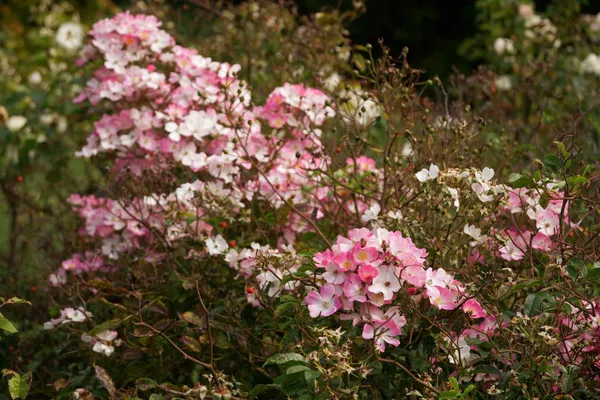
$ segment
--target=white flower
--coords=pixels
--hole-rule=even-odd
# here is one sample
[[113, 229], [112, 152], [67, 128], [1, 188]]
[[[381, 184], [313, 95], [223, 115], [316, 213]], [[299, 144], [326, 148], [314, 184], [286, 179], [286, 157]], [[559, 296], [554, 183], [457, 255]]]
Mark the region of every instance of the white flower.
[[73, 51], [77, 49], [81, 46], [84, 36], [83, 28], [80, 24], [73, 22], [66, 22], [60, 26], [56, 34], [55, 39], [58, 45], [62, 47], [68, 51]]
[[84, 332], [81, 336], [81, 340], [87, 343], [91, 343], [93, 340], [92, 336], [91, 336]]
[[471, 237], [476, 241], [471, 243], [472, 246], [485, 242], [488, 238], [486, 235], [481, 235], [481, 229], [478, 228], [473, 225], [466, 224], [463, 229], [463, 232]]
[[42, 82], [42, 77], [40, 73], [41, 72], [35, 71], [28, 76], [28, 82], [32, 85], [36, 85]]
[[591, 53], [581, 62], [580, 67], [582, 73], [592, 73], [600, 76], [600, 57], [593, 53]]
[[493, 169], [486, 167], [485, 166], [481, 172], [477, 171], [475, 174], [476, 179], [481, 182], [489, 182], [493, 177], [495, 173]]
[[376, 203], [375, 204], [365, 211], [366, 212], [362, 215], [361, 220], [366, 223], [372, 220], [375, 220], [379, 214], [381, 210], [380, 204]]
[[79, 309], [67, 308], [63, 310], [64, 312], [65, 321], [63, 321], [63, 323], [72, 321], [73, 322], [81, 322], [85, 321], [88, 316], [92, 314], [88, 313]]
[[456, 364], [460, 362], [465, 363], [469, 361], [473, 356], [470, 352], [470, 345], [468, 344], [463, 336], [461, 336], [456, 343], [452, 343], [453, 350], [453, 354], [449, 354], [449, 359], [451, 363]]
[[429, 170], [425, 169], [423, 169], [417, 173], [415, 175], [417, 179], [421, 182], [424, 182], [437, 178], [440, 172], [439, 167], [433, 164], [432, 163], [429, 168]]
[[512, 87], [512, 81], [509, 75], [503, 75], [495, 78], [495, 86], [497, 90], [502, 91], [507, 91], [511, 89]]
[[17, 115], [9, 117], [9, 118], [6, 124], [9, 130], [13, 132], [15, 132], [21, 129], [25, 126], [27, 122], [27, 118], [23, 116]]
[[591, 30], [596, 32], [600, 32], [600, 13], [598, 13], [595, 18], [593, 22], [591, 23], [590, 28]]
[[356, 123], [363, 126], [367, 126], [374, 122], [382, 113], [382, 109], [374, 100], [370, 98], [366, 92], [359, 88], [349, 90], [345, 90], [340, 93], [340, 113], [345, 120]]
[[388, 217], [394, 219], [398, 220], [402, 220], [403, 219], [403, 215], [401, 211], [399, 210], [395, 211], [389, 211], [387, 214]]
[[113, 341], [111, 340], [117, 339], [116, 338], [118, 334], [116, 331], [106, 330], [96, 334], [96, 336], [97, 338], [104, 341]]
[[454, 188], [450, 187], [446, 187], [451, 196], [454, 201], [454, 203], [453, 203], [456, 208], [457, 212], [460, 208], [460, 203], [459, 199], [458, 190]]
[[217, 255], [222, 254], [228, 249], [228, 245], [224, 238], [219, 234], [215, 239], [211, 238], [207, 239], [205, 242], [208, 251], [210, 255]]
[[332, 92], [338, 87], [341, 82], [341, 78], [339, 74], [335, 72], [330, 76], [323, 82], [323, 86], [329, 91]]
[[411, 155], [413, 151], [413, 149], [411, 143], [408, 141], [406, 141], [403, 146], [401, 151], [401, 155], [404, 157], [407, 157]]
[[109, 345], [107, 345], [101, 342], [96, 342], [93, 347], [92, 349], [93, 351], [99, 353], [107, 355], [105, 356], [110, 356], [114, 351], [114, 347]]
[[212, 131], [215, 126], [217, 120], [217, 116], [215, 112], [197, 111], [191, 111], [184, 121], [179, 127], [179, 134], [186, 137], [193, 136], [195, 139], [200, 140], [204, 137], [212, 133]]
[[513, 42], [511, 39], [505, 38], [497, 38], [494, 42], [493, 46], [495, 51], [498, 55], [502, 55], [506, 53], [511, 54], [515, 53], [514, 52], [514, 47]]

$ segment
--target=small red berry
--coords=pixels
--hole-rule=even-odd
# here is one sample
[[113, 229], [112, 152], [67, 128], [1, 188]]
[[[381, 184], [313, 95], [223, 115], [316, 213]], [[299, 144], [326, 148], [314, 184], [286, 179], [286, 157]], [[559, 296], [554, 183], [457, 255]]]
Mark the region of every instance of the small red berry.
[[13, 346], [9, 346], [8, 348], [9, 352], [13, 352], [14, 351], [14, 347]]
[[253, 294], [255, 291], [256, 290], [252, 287], [248, 287], [246, 290], [248, 294]]
[[17, 182], [23, 182], [23, 177], [22, 176], [18, 176], [17, 178]]
[[231, 247], [235, 247], [237, 244], [238, 243], [234, 240], [230, 240], [229, 242], [229, 246]]
[[30, 291], [34, 293], [38, 290], [37, 289], [35, 286], [31, 286]]
[[221, 228], [226, 228], [227, 224], [224, 220], [223, 222], [220, 223]]

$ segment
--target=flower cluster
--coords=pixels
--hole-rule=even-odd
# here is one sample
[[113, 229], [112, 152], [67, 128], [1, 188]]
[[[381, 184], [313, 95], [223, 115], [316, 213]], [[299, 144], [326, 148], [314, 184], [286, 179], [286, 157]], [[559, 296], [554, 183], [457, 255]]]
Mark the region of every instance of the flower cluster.
[[97, 353], [103, 354], [109, 356], [114, 353], [115, 348], [113, 347], [115, 346], [119, 347], [122, 343], [122, 339], [117, 339], [118, 333], [112, 330], [106, 330], [101, 332], [100, 332], [93, 336], [91, 336], [86, 333], [82, 334], [81, 338], [84, 342], [93, 344], [92, 350]]
[[[500, 257], [508, 261], [517, 261], [523, 259], [529, 248], [548, 252], [553, 245], [552, 237], [559, 233], [561, 218], [565, 226], [570, 226], [568, 215], [568, 201], [566, 201], [556, 182], [550, 182], [545, 185], [545, 191], [524, 188], [518, 189], [507, 188], [507, 206], [506, 211], [514, 215], [524, 213], [535, 226], [533, 231], [525, 227], [514, 226], [501, 233], [503, 245], [499, 249]], [[542, 206], [542, 200], [545, 195], [546, 191], [551, 195], [546, 206]]]
[[73, 308], [69, 307], [61, 310], [60, 316], [56, 318], [44, 323], [44, 329], [49, 330], [53, 329], [58, 326], [71, 323], [79, 323], [83, 322], [92, 318], [92, 313], [81, 308]]
[[[77, 154], [87, 158], [103, 152], [116, 153], [115, 169], [126, 168], [139, 176], [145, 169], [168, 167], [162, 160], [178, 162], [195, 172], [207, 172], [211, 179], [231, 186], [231, 190], [242, 194], [235, 199], [252, 199], [256, 196], [279, 208], [288, 202], [321, 208], [328, 190], [320, 189], [314, 196], [309, 194], [319, 181], [314, 175], [325, 170], [330, 162], [324, 151], [318, 127], [335, 114], [326, 95], [315, 89], [301, 85], [286, 84], [274, 90], [263, 107], [251, 104], [251, 94], [246, 83], [238, 79], [239, 65], [220, 63], [198, 55], [197, 51], [176, 45], [174, 39], [161, 29], [155, 17], [123, 13], [97, 23], [90, 32], [90, 43], [85, 49], [81, 65], [98, 59], [103, 62], [76, 101], [88, 100], [94, 105], [102, 100], [111, 101], [116, 113], [105, 115], [96, 122], [86, 146]], [[295, 233], [310, 229], [292, 217], [286, 239], [293, 242]], [[250, 169], [263, 171], [255, 176], [242, 174]], [[261, 121], [274, 131], [264, 133]]]
[[[279, 249], [274, 249], [267, 245], [263, 246], [257, 243], [252, 243], [250, 248], [245, 248], [239, 251], [233, 248], [228, 251], [225, 258], [231, 268], [239, 272], [248, 282], [246, 290], [246, 297], [249, 303], [256, 307], [261, 307], [260, 295], [265, 295], [269, 297], [279, 297], [283, 291], [291, 291], [301, 286], [299, 281], [291, 279], [303, 262], [303, 257], [299, 256], [291, 245], [283, 246]], [[256, 282], [256, 287], [252, 285], [252, 281]], [[283, 282], [285, 278], [287, 282]]]
[[326, 270], [319, 276], [323, 281], [319, 291], [310, 291], [305, 300], [312, 318], [331, 316], [339, 310], [343, 311], [341, 318], [352, 320], [354, 325], [363, 325], [363, 338], [374, 339], [381, 352], [385, 350], [386, 343], [397, 347], [402, 328], [406, 323], [404, 313], [395, 303], [395, 299], [408, 296], [415, 301], [426, 299], [436, 308], [442, 310], [452, 310], [460, 307], [474, 318], [481, 318], [487, 315], [476, 300], [468, 297], [462, 284], [442, 269], [425, 268], [427, 250], [416, 247], [410, 238], [403, 237], [401, 232], [390, 232], [381, 228], [370, 230], [363, 228], [349, 231], [347, 238], [339, 237], [331, 249], [317, 254], [313, 258], [318, 268]]

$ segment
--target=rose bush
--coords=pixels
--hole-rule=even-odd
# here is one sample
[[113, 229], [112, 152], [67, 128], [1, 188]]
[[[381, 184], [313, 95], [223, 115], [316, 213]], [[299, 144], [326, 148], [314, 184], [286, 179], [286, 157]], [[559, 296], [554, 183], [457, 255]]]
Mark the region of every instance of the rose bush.
[[[539, 128], [556, 127], [554, 141], [538, 139], [544, 154], [517, 152], [508, 129], [518, 133], [531, 119], [530, 108], [516, 100], [504, 115], [492, 107], [499, 98], [472, 84], [482, 73], [465, 80], [458, 75], [447, 89], [439, 79], [425, 81], [407, 62], [408, 49], [398, 58], [373, 58], [371, 46], [355, 46], [350, 68], [338, 50], [314, 65], [286, 43], [291, 60], [312, 69], [313, 83], [284, 69], [267, 85], [262, 80], [267, 71], [221, 61], [179, 43], [154, 15], [124, 12], [93, 24], [77, 63], [89, 77], [73, 101], [86, 106], [90, 130], [76, 157], [94, 162], [103, 173], [102, 191], [71, 194], [66, 201], [80, 221], [68, 253], [45, 278], [56, 307], [21, 339], [22, 354], [32, 358], [37, 340], [52, 340], [56, 347], [36, 355], [38, 361], [14, 366], [5, 374], [28, 383], [39, 396], [63, 398], [286, 398], [309, 399], [352, 398], [594, 398], [600, 386], [599, 200], [597, 163], [582, 141], [594, 134], [586, 113], [567, 118], [570, 102]], [[319, 15], [308, 26], [297, 26], [291, 38], [331, 38], [343, 31]], [[524, 39], [556, 42], [557, 33], [549, 19], [525, 17]], [[278, 15], [271, 4], [248, 3], [237, 8], [241, 15]], [[515, 54], [517, 41], [502, 37], [493, 44], [498, 53]], [[68, 48], [77, 35], [62, 35]]]

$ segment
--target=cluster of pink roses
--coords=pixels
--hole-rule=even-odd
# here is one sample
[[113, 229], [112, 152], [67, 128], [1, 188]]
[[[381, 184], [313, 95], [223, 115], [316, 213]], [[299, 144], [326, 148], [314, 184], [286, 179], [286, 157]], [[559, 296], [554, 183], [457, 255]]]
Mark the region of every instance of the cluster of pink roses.
[[[559, 352], [563, 362], [571, 364], [582, 365], [586, 356], [591, 356], [594, 364], [595, 368], [600, 368], [600, 303], [584, 301], [581, 308], [570, 306], [572, 312], [561, 317], [559, 326], [553, 327], [554, 333], [563, 337], [559, 345]], [[594, 374], [594, 380], [600, 380], [600, 374]]]
[[535, 221], [535, 231], [515, 226], [504, 232], [505, 244], [499, 249], [500, 257], [508, 261], [515, 261], [523, 259], [529, 248], [544, 251], [550, 250], [553, 245], [552, 237], [559, 233], [561, 214], [565, 225], [570, 226], [568, 218], [568, 202], [563, 200], [563, 194], [558, 190], [556, 182], [546, 184], [546, 188], [551, 194], [551, 198], [545, 207], [541, 206], [542, 191], [524, 188], [518, 189], [507, 189], [508, 202], [507, 211], [512, 214], [525, 213], [531, 221]]
[[[321, 187], [313, 194], [309, 194], [319, 181], [314, 172], [324, 171], [330, 163], [320, 140], [321, 132], [317, 127], [335, 113], [326, 95], [318, 90], [300, 85], [287, 84], [274, 90], [264, 106], [253, 106], [248, 85], [236, 77], [241, 67], [217, 62], [199, 55], [197, 51], [176, 45], [175, 40], [160, 28], [160, 23], [155, 17], [122, 13], [113, 18], [97, 22], [89, 33], [90, 43], [85, 49], [80, 65], [96, 60], [103, 62], [75, 102], [88, 100], [94, 105], [103, 100], [112, 102], [115, 113], [105, 115], [95, 123], [87, 144], [78, 154], [87, 158], [102, 152], [116, 153], [115, 169], [127, 168], [138, 175], [149, 166], [168, 166], [159, 160], [175, 161], [196, 172], [205, 171], [215, 180], [234, 186], [248, 201], [257, 196], [278, 208], [288, 201], [321, 209], [328, 190]], [[292, 217], [286, 231], [287, 242], [293, 241], [296, 233], [310, 229], [300, 218]], [[255, 176], [241, 173], [254, 167], [263, 171]], [[263, 128], [261, 121], [265, 121], [270, 128]]]
[[341, 309], [343, 313], [340, 318], [352, 320], [354, 325], [363, 325], [363, 337], [369, 339], [374, 338], [379, 349], [384, 352], [386, 343], [396, 346], [400, 343], [398, 339], [406, 320], [401, 310], [393, 302], [400, 296], [409, 296], [414, 300], [426, 299], [435, 307], [441, 310], [451, 310], [460, 307], [474, 318], [483, 318], [487, 315], [475, 298], [469, 298], [465, 292], [463, 285], [442, 269], [424, 268], [428, 251], [416, 247], [410, 238], [406, 238], [399, 232], [392, 232], [379, 228], [371, 230], [363, 228], [349, 231], [348, 238], [339, 237], [331, 249], [317, 254], [313, 258], [318, 268], [326, 270], [320, 275], [323, 282], [319, 291], [310, 291], [306, 297], [305, 301], [313, 318], [332, 315]]

